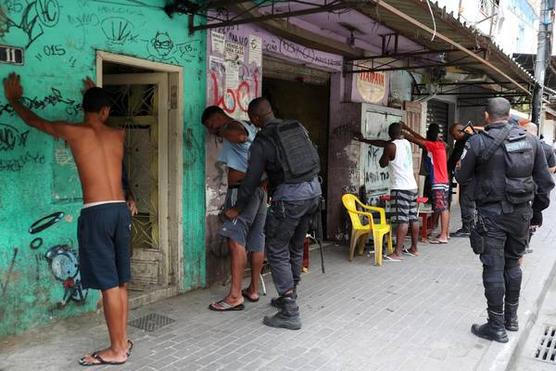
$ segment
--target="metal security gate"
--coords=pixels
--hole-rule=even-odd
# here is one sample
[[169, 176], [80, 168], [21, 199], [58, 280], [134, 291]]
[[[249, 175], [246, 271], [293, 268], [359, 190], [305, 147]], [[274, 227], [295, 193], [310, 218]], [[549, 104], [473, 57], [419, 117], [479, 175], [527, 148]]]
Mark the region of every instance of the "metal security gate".
[[139, 213], [132, 221], [132, 248], [133, 254], [131, 259], [132, 279], [130, 289], [135, 290], [147, 290], [155, 286], [167, 286], [169, 282], [168, 271], [168, 155], [167, 151], [168, 133], [168, 81], [166, 73], [138, 73], [134, 74], [104, 75], [104, 86], [111, 96], [112, 102], [112, 123], [126, 130], [126, 166], [130, 182], [130, 187], [135, 197]]
[[450, 116], [450, 107], [449, 103], [442, 102], [437, 100], [430, 100], [427, 104], [427, 129], [429, 128], [430, 124], [434, 123], [440, 126], [440, 133], [441, 133], [445, 141], [448, 139], [447, 136], [448, 129]]

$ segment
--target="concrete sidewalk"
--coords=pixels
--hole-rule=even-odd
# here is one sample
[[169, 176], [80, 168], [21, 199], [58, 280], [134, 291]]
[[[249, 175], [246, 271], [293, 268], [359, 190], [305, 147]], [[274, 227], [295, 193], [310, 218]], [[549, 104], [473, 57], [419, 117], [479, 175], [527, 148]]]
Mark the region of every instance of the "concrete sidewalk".
[[[208, 303], [222, 298], [226, 291], [225, 287], [219, 286], [186, 294], [132, 311], [131, 320], [153, 313], [164, 315], [176, 321], [153, 332], [146, 332], [130, 326], [130, 336], [136, 344], [133, 354], [127, 364], [119, 369], [138, 370], [257, 370], [447, 370], [506, 369], [523, 332], [511, 333], [508, 344], [489, 343], [470, 334], [470, 324], [485, 321], [486, 307], [481, 279], [481, 265], [464, 238], [452, 238], [448, 245], [420, 245], [421, 257], [405, 257], [404, 262], [385, 262], [383, 267], [375, 267], [368, 256], [356, 256], [351, 263], [347, 261], [347, 247], [330, 244], [325, 249], [327, 274], [320, 273], [318, 251], [313, 251], [311, 270], [305, 274], [299, 290], [303, 329], [298, 331], [272, 329], [262, 325], [262, 317], [275, 312], [268, 302], [274, 291], [270, 276], [265, 277], [269, 294], [258, 303], [246, 303], [246, 311], [218, 313], [207, 310]], [[101, 313], [59, 322], [48, 328], [33, 331], [18, 337], [0, 340], [0, 370], [73, 370], [82, 368], [76, 362], [83, 354], [106, 346], [108, 340]], [[523, 290], [519, 319], [526, 324], [537, 313], [539, 300], [543, 297], [546, 284], [556, 261], [554, 242], [556, 235], [556, 205], [545, 213], [545, 225], [532, 240], [533, 253], [525, 256]]]

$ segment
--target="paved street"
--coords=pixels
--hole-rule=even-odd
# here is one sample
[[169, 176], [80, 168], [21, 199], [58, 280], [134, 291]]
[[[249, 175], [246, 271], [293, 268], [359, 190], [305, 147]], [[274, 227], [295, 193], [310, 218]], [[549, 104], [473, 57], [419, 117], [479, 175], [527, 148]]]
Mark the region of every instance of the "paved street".
[[[471, 323], [485, 321], [486, 313], [481, 278], [481, 267], [468, 245], [467, 239], [452, 238], [448, 246], [421, 244], [421, 257], [405, 257], [405, 262], [385, 262], [384, 267], [375, 267], [367, 256], [356, 256], [353, 262], [347, 262], [347, 247], [328, 244], [325, 250], [327, 273], [322, 275], [319, 268], [318, 251], [312, 251], [311, 270], [305, 274], [299, 295], [304, 329], [297, 331], [272, 329], [262, 325], [262, 316], [275, 312], [269, 305], [270, 296], [274, 293], [270, 276], [265, 277], [270, 294], [258, 303], [246, 303], [246, 311], [231, 313], [217, 313], [207, 310], [208, 303], [221, 298], [227, 290], [222, 286], [197, 291], [134, 310], [131, 314], [132, 320], [151, 313], [156, 313], [170, 317], [174, 322], [154, 332], [146, 332], [130, 326], [131, 337], [136, 343], [133, 355], [123, 369], [132, 370], [257, 370], [446, 370], [505, 369], [522, 333], [510, 334], [511, 341], [507, 344], [493, 344], [470, 335]], [[0, 370], [79, 370], [77, 360], [83, 353], [100, 348], [106, 344], [106, 333], [101, 313], [63, 321], [43, 330], [35, 330], [20, 337], [0, 340]], [[520, 317], [521, 323], [528, 323], [534, 314], [556, 258], [553, 242], [556, 235], [556, 207], [552, 207], [545, 215], [546, 224], [535, 237], [532, 244], [535, 253], [527, 256], [524, 268], [524, 286]]]

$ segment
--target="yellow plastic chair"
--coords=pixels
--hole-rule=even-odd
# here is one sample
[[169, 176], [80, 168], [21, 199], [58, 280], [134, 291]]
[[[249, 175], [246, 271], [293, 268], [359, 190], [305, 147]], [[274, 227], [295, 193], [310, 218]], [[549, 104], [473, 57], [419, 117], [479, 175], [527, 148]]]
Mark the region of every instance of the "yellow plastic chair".
[[[365, 239], [360, 237], [367, 236], [372, 233], [374, 243], [375, 257], [375, 265], [381, 266], [383, 258], [382, 253], [383, 239], [387, 234], [388, 241], [387, 251], [390, 255], [393, 251], [391, 227], [386, 221], [385, 208], [374, 207], [363, 204], [354, 194], [343, 194], [342, 199], [343, 205], [347, 210], [351, 220], [352, 226], [352, 231], [350, 241], [349, 261], [352, 261], [355, 249], [357, 245], [360, 256], [363, 252]], [[380, 215], [380, 224], [374, 223], [372, 212], [378, 212]], [[364, 225], [361, 221], [361, 216], [367, 217], [369, 223]], [[358, 205], [366, 211], [357, 210]]]

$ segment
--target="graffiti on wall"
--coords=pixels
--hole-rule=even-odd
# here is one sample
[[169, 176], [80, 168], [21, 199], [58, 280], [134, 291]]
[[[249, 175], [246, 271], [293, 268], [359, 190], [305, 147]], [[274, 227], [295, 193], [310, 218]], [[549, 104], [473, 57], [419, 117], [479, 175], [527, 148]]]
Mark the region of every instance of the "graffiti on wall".
[[[382, 148], [365, 144], [361, 144], [362, 179], [364, 184], [367, 197], [371, 200], [378, 195], [384, 194], [388, 192], [390, 183], [389, 173], [387, 168], [381, 168], [379, 162], [383, 152]], [[381, 112], [367, 111], [364, 118], [364, 124], [363, 133], [366, 138], [371, 139], [377, 139], [388, 140], [388, 128], [391, 123], [401, 121], [401, 116]]]
[[[0, 159], [0, 172], [7, 172], [16, 173], [21, 171], [30, 166], [37, 166], [46, 164], [46, 157], [43, 153], [27, 147], [30, 130], [22, 129], [10, 124], [0, 122], [0, 152], [10, 152], [10, 157], [4, 156]], [[21, 100], [24, 105], [33, 110], [44, 110], [53, 107], [63, 107], [65, 113], [69, 116], [74, 116], [80, 112], [81, 108], [81, 104], [74, 99], [65, 97], [60, 90], [52, 87], [49, 94], [42, 97], [23, 97]], [[0, 116], [8, 116], [10, 119], [15, 116], [15, 112], [9, 103], [0, 104]]]
[[6, 16], [6, 32], [14, 32], [14, 29], [23, 34], [23, 38], [27, 41], [25, 47], [27, 48], [43, 35], [48, 29], [52, 28], [58, 24], [60, 17], [60, 7], [57, 0], [37, 0], [25, 3], [13, 1], [9, 1], [8, 12], [8, 16]]
[[[30, 98], [25, 96], [21, 98], [22, 104], [32, 110], [43, 110], [48, 108], [61, 106], [64, 108], [64, 112], [69, 116], [75, 116], [81, 111], [81, 103], [71, 98], [64, 97], [59, 89], [52, 87], [51, 86], [49, 94], [48, 94], [41, 98], [37, 97]], [[4, 104], [0, 104], [0, 116], [6, 113], [11, 116], [15, 115], [13, 108], [8, 102]]]
[[[47, 249], [45, 253], [39, 250], [44, 246], [44, 241], [42, 237], [35, 237], [40, 233], [48, 229], [57, 224], [64, 219], [64, 212], [58, 211], [40, 218], [31, 224], [27, 231], [33, 237], [29, 244], [29, 249], [34, 251], [33, 255], [35, 262], [35, 279], [38, 283], [40, 279], [41, 264], [47, 263], [52, 274], [55, 279], [61, 282], [64, 292], [63, 296], [57, 304], [57, 308], [63, 308], [71, 301], [79, 303], [85, 303], [88, 294], [88, 290], [82, 287], [81, 279], [78, 260], [75, 253], [72, 248], [73, 244], [72, 240], [68, 239]], [[0, 300], [4, 303], [4, 299], [8, 292], [9, 287], [13, 280], [14, 270], [17, 263], [17, 256], [21, 249], [17, 247], [13, 249], [13, 254], [5, 277], [0, 284]], [[66, 216], [65, 220], [70, 221], [71, 217]]]
[[229, 114], [235, 117], [246, 117], [248, 105], [251, 100], [259, 95], [261, 84], [261, 74], [260, 67], [256, 65], [247, 65], [243, 63], [239, 63], [232, 73], [237, 75], [237, 83], [233, 82], [230, 85], [230, 77], [226, 74], [230, 73], [230, 64], [226, 65], [224, 61], [210, 56], [208, 91], [209, 104], [220, 106]]
[[29, 134], [29, 130], [21, 130], [13, 126], [6, 124], [0, 123], [0, 152], [5, 151], [11, 151], [18, 147], [25, 147], [27, 143], [27, 138]]
[[262, 50], [267, 54], [271, 54], [294, 59], [301, 62], [320, 66], [328, 69], [340, 71], [343, 65], [343, 58], [336, 55], [320, 51], [306, 47], [265, 31], [258, 29], [251, 25], [245, 25], [218, 28], [217, 32], [225, 35], [226, 39], [247, 47], [250, 41], [248, 35], [256, 35], [262, 39]]
[[[70, 300], [80, 303], [85, 301], [87, 296], [88, 290], [82, 287], [78, 260], [75, 253], [72, 250], [72, 243], [65, 242], [49, 247], [45, 253], [41, 254], [40, 253], [35, 256], [37, 263], [41, 260], [46, 260], [55, 279], [61, 282], [64, 289], [64, 294], [62, 300], [57, 304], [61, 307], [65, 306]], [[28, 234], [35, 235], [53, 226], [62, 221], [65, 215], [64, 212], [58, 211], [40, 218], [31, 225], [28, 230]], [[36, 250], [43, 246], [43, 239], [40, 237], [35, 237], [29, 245], [30, 249]], [[37, 277], [39, 277], [39, 269], [37, 266]]]
[[235, 118], [247, 119], [247, 109], [250, 101], [261, 94], [262, 88], [261, 84], [262, 72], [262, 41], [258, 36], [248, 35], [242, 38], [229, 34], [212, 31], [210, 36], [208, 65], [207, 98], [209, 104], [221, 106], [229, 115]]
[[199, 40], [187, 41], [183, 41], [179, 42], [174, 40], [170, 33], [157, 31], [150, 39], [143, 40], [146, 44], [146, 49], [150, 59], [176, 64], [184, 63], [188, 63], [199, 56], [201, 51], [200, 46], [201, 44]]

